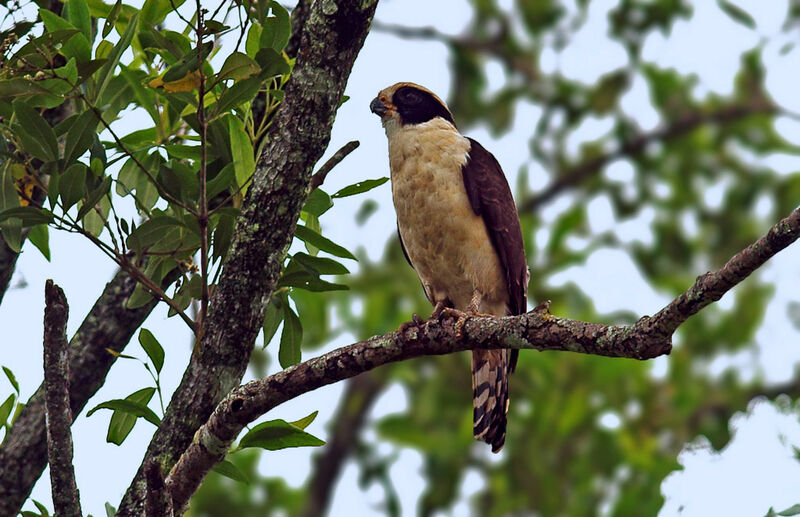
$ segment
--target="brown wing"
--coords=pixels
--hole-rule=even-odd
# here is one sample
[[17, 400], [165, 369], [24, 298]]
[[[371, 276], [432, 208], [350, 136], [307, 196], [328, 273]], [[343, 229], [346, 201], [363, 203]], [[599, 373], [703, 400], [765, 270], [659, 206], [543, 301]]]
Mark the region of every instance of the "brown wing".
[[[508, 183], [496, 158], [475, 140], [469, 138], [471, 145], [468, 162], [461, 168], [465, 186], [473, 211], [482, 217], [505, 274], [506, 284], [509, 293], [508, 308], [509, 314], [516, 315], [524, 313], [526, 309], [526, 293], [529, 276], [518, 214]], [[518, 351], [513, 351], [512, 356], [512, 370], [516, 362]]]
[[525, 313], [527, 284], [529, 276], [519, 219], [509, 185], [496, 158], [477, 142], [470, 138], [471, 147], [468, 162], [461, 168], [466, 189], [473, 211], [482, 217], [494, 247], [504, 269], [509, 298], [508, 305], [509, 313], [515, 315]]

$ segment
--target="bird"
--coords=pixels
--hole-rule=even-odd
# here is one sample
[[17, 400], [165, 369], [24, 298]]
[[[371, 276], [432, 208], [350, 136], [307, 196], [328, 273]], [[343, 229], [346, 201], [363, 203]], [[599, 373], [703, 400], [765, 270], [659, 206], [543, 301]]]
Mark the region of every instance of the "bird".
[[[462, 327], [465, 318], [476, 315], [504, 316], [522, 314], [526, 309], [527, 286], [530, 277], [518, 215], [510, 188], [498, 160], [478, 142], [461, 134], [447, 105], [433, 92], [415, 83], [401, 82], [381, 90], [370, 104], [371, 111], [379, 116], [387, 136], [392, 196], [397, 218], [398, 232], [404, 255], [419, 277], [427, 298], [434, 306], [431, 318], [440, 318], [446, 313], [459, 314]], [[518, 350], [472, 350], [473, 437], [490, 444], [493, 452], [499, 452], [504, 445], [509, 401], [508, 376], [516, 366]]]

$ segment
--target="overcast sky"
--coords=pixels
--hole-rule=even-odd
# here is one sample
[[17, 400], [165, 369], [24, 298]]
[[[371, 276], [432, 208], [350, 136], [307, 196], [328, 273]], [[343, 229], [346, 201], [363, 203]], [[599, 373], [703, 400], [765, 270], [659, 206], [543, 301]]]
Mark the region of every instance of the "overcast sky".
[[[791, 445], [800, 446], [800, 428], [796, 414], [780, 414], [771, 404], [753, 404], [749, 413], [733, 417], [734, 441], [719, 454], [699, 438], [678, 458], [685, 469], [672, 474], [661, 486], [667, 501], [661, 515], [718, 515], [762, 515], [771, 504], [780, 510], [800, 501], [800, 463], [793, 459]], [[397, 81], [419, 82], [446, 98], [452, 89], [445, 46], [434, 42], [411, 42], [373, 31], [358, 58], [346, 92], [351, 99], [340, 109], [326, 157], [350, 140], [358, 139], [362, 146], [334, 170], [325, 182], [329, 192], [359, 180], [388, 176], [387, 141], [378, 120], [367, 107], [378, 90]], [[47, 263], [33, 247], [27, 244], [12, 283], [19, 286], [7, 293], [0, 311], [0, 327], [4, 329], [2, 364], [13, 369], [21, 383], [25, 401], [41, 382], [41, 352], [44, 279], [51, 278], [65, 290], [71, 309], [70, 336], [116, 269], [105, 256], [77, 236], [51, 232], [52, 263]], [[699, 76], [696, 95], [731, 93], [740, 54], [779, 32], [789, 0], [737, 1], [757, 20], [757, 31], [751, 31], [721, 15], [715, 1], [697, 0], [692, 20], [678, 22], [669, 35], [654, 34], [645, 45], [644, 58]], [[100, 412], [87, 419], [84, 411], [73, 425], [77, 477], [85, 512], [103, 516], [106, 500], [116, 506], [137, 468], [154, 428], [141, 421], [121, 448], [104, 442], [110, 412]], [[734, 366], [746, 378], [762, 371], [773, 383], [788, 379], [800, 358], [799, 333], [787, 323], [786, 303], [800, 298], [796, 290], [800, 276], [800, 246], [795, 245], [772, 260], [762, 273], [778, 286], [763, 327], [758, 333], [758, 349], [720, 358], [709, 366], [716, 374]], [[583, 266], [570, 268], [551, 278], [552, 283], [578, 282], [602, 313], [623, 309], [651, 315], [669, 300], [651, 289], [625, 253], [598, 249]], [[562, 53], [545, 51], [541, 64], [545, 73], [557, 73], [590, 83], [627, 62], [623, 48], [607, 39], [607, 11], [618, 3], [613, 0], [595, 0], [585, 27]], [[394, 237], [395, 220], [388, 183], [370, 193], [382, 208], [354, 232], [353, 216], [364, 197], [349, 203], [340, 201], [322, 220], [326, 235], [351, 249], [364, 248], [372, 260], [380, 259], [387, 239]], [[384, 22], [415, 26], [433, 25], [443, 32], [457, 35], [467, 26], [471, 11], [465, 0], [381, 0], [376, 18]], [[468, 131], [496, 155], [513, 186], [519, 167], [529, 165], [531, 186], [544, 184], [544, 172], [529, 160], [527, 140], [540, 112], [534, 105], [519, 105], [512, 131], [496, 140], [482, 127]], [[145, 324], [169, 350], [161, 381], [167, 393], [175, 389], [188, 359], [190, 338], [183, 323], [160, 306]], [[768, 90], [779, 103], [800, 114], [800, 51], [781, 56], [778, 50], [786, 40], [779, 40], [764, 49]], [[332, 415], [342, 390], [342, 384], [319, 389], [273, 411], [268, 417], [294, 420], [318, 409], [321, 414], [308, 431], [324, 438], [326, 421]], [[383, 497], [377, 486], [364, 494], [357, 488], [358, 469], [349, 463], [336, 490], [332, 516], [367, 515]], [[634, 220], [616, 221], [608, 201], [599, 197], [589, 205], [592, 228], [598, 231], [614, 228], [623, 240], [648, 240], [653, 213], [646, 210]], [[416, 515], [416, 501], [423, 488], [420, 454], [404, 449], [391, 472], [406, 515]], [[265, 475], [283, 475], [292, 486], [300, 486], [309, 472], [312, 449], [291, 449], [263, 454], [261, 469]], [[147, 374], [138, 362], [120, 360], [115, 364], [107, 382], [88, 406], [113, 398], [122, 398], [148, 383]], [[638, 78], [624, 99], [623, 108], [646, 130], [658, 126], [658, 116], [649, 103], [646, 83]], [[370, 419], [403, 410], [408, 400], [397, 386], [379, 398]], [[588, 120], [570, 140], [573, 151], [584, 141], [596, 138], [611, 128], [610, 120], [599, 118]], [[800, 169], [797, 157], [770, 157], [770, 164], [787, 174]], [[32, 495], [52, 508], [47, 471]], [[782, 119], [777, 128], [800, 145], [800, 128], [796, 122]], [[480, 488], [482, 480], [474, 471], [466, 476], [461, 491], [466, 498]], [[567, 198], [543, 208], [546, 223], [571, 206]], [[505, 79], [499, 63], [488, 62], [491, 86], [497, 89]], [[632, 172], [626, 162], [616, 162], [604, 173], [625, 179]], [[654, 375], [665, 375], [670, 359], [663, 357], [653, 362]], [[722, 190], [710, 188], [705, 202], [714, 203]], [[326, 349], [350, 343], [354, 338], [344, 335]], [[144, 356], [135, 340], [125, 353]], [[453, 514], [468, 515], [468, 506], [463, 500]], [[549, 230], [543, 227], [533, 238], [546, 242]], [[130, 114], [121, 122], [133, 127], [140, 119]], [[620, 423], [611, 415], [602, 423], [612, 427]], [[719, 303], [730, 308], [732, 297], [727, 296]]]

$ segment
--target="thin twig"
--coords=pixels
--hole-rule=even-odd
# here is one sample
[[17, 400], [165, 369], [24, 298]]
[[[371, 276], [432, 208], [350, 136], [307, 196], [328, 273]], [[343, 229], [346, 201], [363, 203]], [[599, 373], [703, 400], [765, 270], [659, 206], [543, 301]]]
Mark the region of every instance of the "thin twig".
[[360, 145], [359, 141], [355, 140], [347, 143], [329, 158], [324, 165], [311, 177], [309, 190], [312, 191], [319, 187], [324, 181], [328, 173], [346, 157]]
[[67, 517], [81, 517], [80, 500], [72, 463], [73, 449], [70, 427], [72, 423], [72, 414], [70, 409], [68, 347], [66, 332], [68, 313], [68, 306], [63, 291], [49, 279], [45, 284], [44, 353], [45, 401], [48, 455], [53, 501], [56, 515]]
[[200, 271], [202, 284], [200, 309], [197, 320], [197, 329], [201, 330], [207, 314], [209, 295], [208, 254], [208, 225], [209, 219], [207, 193], [207, 172], [206, 168], [207, 136], [207, 123], [205, 115], [204, 97], [205, 91], [205, 77], [203, 71], [203, 61], [202, 52], [204, 31], [203, 22], [204, 11], [201, 7], [201, 1], [196, 0], [198, 21], [196, 33], [197, 37], [197, 51], [200, 64], [199, 70], [200, 78], [198, 89], [199, 98], [198, 102], [197, 119], [200, 132], [200, 140], [201, 154], [199, 176], [200, 191], [199, 212], [197, 219], [200, 232]]

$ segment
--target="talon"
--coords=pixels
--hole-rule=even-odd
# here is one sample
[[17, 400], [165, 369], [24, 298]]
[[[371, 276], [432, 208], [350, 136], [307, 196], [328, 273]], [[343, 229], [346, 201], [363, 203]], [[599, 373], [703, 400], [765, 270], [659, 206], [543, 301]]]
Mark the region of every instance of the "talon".
[[447, 304], [447, 302], [439, 301], [435, 305], [430, 317], [429, 320], [435, 319], [440, 321], [443, 312], [447, 310], [452, 310]]
[[412, 313], [412, 320], [401, 323], [398, 328], [397, 332], [401, 334], [405, 333], [409, 328], [422, 325], [424, 322], [416, 313]]

